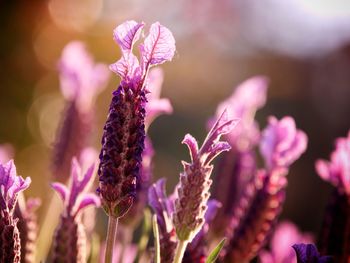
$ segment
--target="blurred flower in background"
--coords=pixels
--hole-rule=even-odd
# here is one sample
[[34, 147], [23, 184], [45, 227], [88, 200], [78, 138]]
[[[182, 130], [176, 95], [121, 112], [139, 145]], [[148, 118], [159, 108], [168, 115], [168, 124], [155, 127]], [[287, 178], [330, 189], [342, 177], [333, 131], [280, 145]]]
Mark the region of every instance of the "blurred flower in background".
[[[31, 176], [33, 183], [25, 194], [44, 197], [49, 193], [50, 156], [61, 113], [64, 108], [64, 99], [59, 90], [57, 63], [64, 46], [72, 40], [84, 41], [97, 61], [109, 64], [118, 56], [111, 33], [116, 25], [127, 19], [149, 22], [159, 21], [172, 30], [177, 41], [177, 52], [173, 63], [164, 66], [165, 78], [161, 95], [170, 99], [174, 109], [173, 116], [161, 116], [149, 131], [157, 154], [154, 161], [155, 177], [168, 176], [168, 185], [174, 185], [181, 167], [177, 160], [185, 159], [186, 153], [180, 143], [184, 133], [188, 132], [197, 137], [205, 137], [205, 120], [213, 113], [218, 102], [223, 101], [237, 84], [254, 75], [266, 75], [270, 81], [266, 107], [257, 113], [257, 119], [262, 127], [267, 116], [273, 114], [279, 118], [284, 115], [292, 115], [302, 130], [308, 134], [310, 147], [304, 157], [292, 168], [285, 209], [281, 217], [287, 217], [303, 228], [315, 232], [320, 228], [322, 214], [330, 187], [315, 175], [312, 164], [316, 158], [327, 157], [331, 149], [333, 138], [343, 135], [349, 129], [350, 65], [350, 2], [343, 0], [328, 1], [276, 0], [256, 1], [236, 0], [201, 1], [197, 0], [164, 1], [160, 0], [73, 0], [30, 1], [0, 1], [0, 29], [3, 39], [0, 44], [0, 144], [10, 143], [16, 153], [16, 163], [20, 174]], [[97, 129], [93, 130], [93, 145], [98, 149], [110, 97], [116, 81], [112, 81], [97, 99], [96, 112]], [[313, 193], [309, 189], [319, 189]]]

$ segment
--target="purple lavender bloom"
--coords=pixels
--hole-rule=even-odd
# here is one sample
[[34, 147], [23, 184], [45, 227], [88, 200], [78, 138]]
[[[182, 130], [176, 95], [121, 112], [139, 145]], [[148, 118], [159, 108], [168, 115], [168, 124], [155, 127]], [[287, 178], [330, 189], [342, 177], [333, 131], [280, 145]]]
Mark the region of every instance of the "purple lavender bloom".
[[216, 112], [217, 117], [226, 109], [230, 117], [240, 119], [240, 121], [236, 128], [225, 136], [232, 147], [234, 151], [244, 152], [252, 148], [259, 142], [260, 134], [258, 125], [254, 119], [256, 111], [264, 106], [266, 102], [266, 96], [268, 84], [267, 78], [262, 76], [255, 76], [241, 83], [234, 91], [230, 97], [218, 105]]
[[5, 164], [0, 164], [0, 262], [20, 262], [21, 256], [21, 246], [19, 232], [17, 225], [18, 219], [14, 217], [14, 210], [17, 202], [17, 198], [20, 193], [29, 187], [32, 180], [28, 177], [25, 179], [17, 175], [16, 168], [12, 159]]
[[84, 147], [85, 147], [92, 129], [94, 114], [93, 108], [97, 95], [105, 88], [109, 78], [109, 72], [106, 65], [94, 62], [92, 57], [87, 51], [85, 46], [82, 42], [74, 41], [67, 44], [62, 53], [58, 66], [60, 73], [60, 83], [61, 91], [66, 101], [66, 108], [63, 114], [54, 148], [53, 161], [53, 171], [59, 181], [66, 181], [70, 166], [70, 162], [73, 156], [77, 156]]
[[72, 181], [69, 189], [63, 184], [57, 182], [52, 184], [52, 188], [55, 190], [62, 200], [64, 204], [64, 210], [61, 215], [59, 227], [57, 227], [54, 239], [54, 245], [53, 262], [86, 262], [86, 236], [83, 224], [81, 222], [80, 213], [87, 207], [91, 205], [98, 206], [100, 205], [100, 201], [97, 195], [92, 193], [86, 193], [86, 191], [93, 180], [94, 169], [95, 165], [91, 165], [83, 175], [80, 166], [76, 159], [73, 157], [71, 176]]
[[180, 176], [180, 183], [178, 189], [178, 197], [175, 202], [175, 211], [173, 219], [178, 239], [182, 241], [191, 242], [202, 227], [205, 221], [204, 216], [207, 209], [207, 201], [210, 195], [209, 190], [212, 181], [210, 177], [213, 167], [210, 162], [223, 151], [227, 151], [232, 147], [226, 142], [219, 141], [221, 136], [228, 133], [234, 128], [238, 121], [229, 119], [226, 111], [224, 111], [213, 126], [206, 138], [201, 148], [199, 150], [197, 142], [191, 135], [187, 134], [182, 142], [188, 146], [191, 157], [191, 163], [183, 162], [184, 171]]
[[160, 239], [160, 244], [161, 262], [168, 263], [172, 263], [173, 261], [176, 245], [177, 244], [175, 230], [172, 220], [172, 215], [174, 211], [174, 205], [171, 199], [166, 196], [165, 189], [165, 179], [160, 179], [148, 189], [148, 198], [149, 204], [152, 208], [157, 217], [157, 221], [159, 229]]
[[268, 126], [265, 129], [262, 134], [262, 138], [260, 144], [260, 151], [265, 160], [266, 167], [270, 169], [274, 167], [286, 167], [290, 166], [293, 162], [299, 158], [302, 153], [306, 150], [307, 146], [307, 138], [306, 134], [302, 131], [296, 129], [295, 120], [291, 117], [284, 117], [279, 121], [274, 117], [270, 117]]
[[228, 244], [221, 255], [229, 262], [248, 262], [253, 259], [264, 245], [271, 230], [281, 212], [285, 197], [285, 189], [287, 185], [287, 181], [285, 177], [287, 173], [286, 168], [277, 168], [268, 172], [264, 170], [259, 170], [252, 180], [247, 186], [245, 192], [235, 210], [226, 234], [229, 240]]
[[268, 85], [267, 78], [260, 76], [256, 76], [245, 81], [237, 87], [229, 98], [219, 104], [216, 111], [216, 115], [220, 114], [225, 107], [230, 117], [240, 118], [240, 121], [236, 128], [232, 130], [229, 134], [225, 135], [225, 139], [231, 144], [232, 150], [223, 154], [217, 167], [213, 190], [213, 197], [221, 203], [222, 207], [218, 212], [210, 229], [211, 236], [221, 239], [232, 216], [234, 208], [248, 183], [256, 171], [256, 164], [254, 148], [259, 141], [260, 135], [258, 124], [254, 119], [256, 111], [265, 105]]
[[350, 207], [349, 199], [350, 195], [350, 172], [350, 132], [347, 138], [339, 138], [336, 140], [335, 149], [331, 154], [330, 162], [323, 160], [318, 160], [315, 165], [318, 173], [321, 178], [331, 183], [336, 187], [331, 196], [325, 214], [321, 233], [319, 239], [319, 246], [321, 253], [333, 255], [335, 260], [341, 262], [348, 262], [350, 259], [349, 255], [350, 251], [350, 244], [348, 241], [350, 238], [350, 213], [349, 215]]
[[330, 158], [330, 162], [323, 160], [318, 160], [316, 163], [316, 169], [319, 175], [322, 179], [331, 183], [337, 188], [340, 193], [345, 193], [350, 198], [350, 131], [347, 138], [339, 138], [336, 140], [335, 149], [331, 154]]
[[259, 258], [261, 263], [296, 263], [297, 261], [295, 253], [293, 249], [292, 250], [292, 245], [298, 243], [309, 243], [313, 241], [313, 239], [310, 234], [301, 233], [297, 227], [297, 226], [290, 222], [285, 221], [278, 224], [275, 230], [270, 243], [270, 251], [264, 250], [259, 253]]
[[144, 149], [145, 131], [145, 110], [147, 87], [146, 79], [150, 67], [171, 60], [175, 51], [175, 41], [171, 33], [168, 29], [157, 22], [151, 25], [150, 31], [149, 35], [145, 38], [144, 43], [140, 45], [141, 61], [139, 62], [136, 56], [132, 53], [133, 45], [140, 37], [144, 24], [133, 21], [126, 21], [114, 30], [114, 39], [120, 46], [122, 53], [122, 58], [110, 66], [110, 69], [121, 77], [121, 81], [117, 90], [113, 92], [113, 96], [103, 134], [102, 141], [102, 147], [100, 155], [100, 163], [98, 171], [100, 184], [98, 190], [102, 201], [102, 205], [107, 214], [115, 218], [119, 218], [126, 214], [134, 202], [136, 195], [136, 189], [140, 179], [140, 171], [142, 159], [142, 153]]
[[300, 243], [302, 244], [295, 244], [292, 246], [295, 251], [297, 258], [297, 263], [328, 263], [333, 262], [333, 260], [331, 256], [320, 256], [319, 252], [317, 250], [316, 246], [312, 244], [304, 244]]

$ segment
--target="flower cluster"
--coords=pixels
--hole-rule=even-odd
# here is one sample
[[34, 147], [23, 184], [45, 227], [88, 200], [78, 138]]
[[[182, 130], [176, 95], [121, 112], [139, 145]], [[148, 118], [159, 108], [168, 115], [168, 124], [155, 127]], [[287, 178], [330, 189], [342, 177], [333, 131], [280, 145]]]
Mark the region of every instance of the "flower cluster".
[[[151, 25], [147, 37], [143, 36], [144, 22], [126, 21], [114, 29], [113, 37], [121, 50], [121, 58], [108, 69], [120, 76], [121, 81], [112, 94], [107, 119], [104, 126], [99, 157], [94, 147], [88, 147], [88, 135], [92, 134], [94, 107], [97, 96], [106, 86], [109, 74], [105, 65], [95, 64], [82, 42], [71, 42], [64, 48], [59, 64], [61, 90], [67, 102], [54, 148], [52, 172], [58, 181], [50, 185], [60, 198], [52, 197], [43, 217], [39, 237], [46, 242], [47, 249], [36, 256], [36, 243], [38, 228], [36, 210], [40, 203], [40, 199], [30, 198], [26, 199], [23, 192], [31, 184], [31, 179], [18, 176], [13, 161], [9, 160], [13, 149], [7, 145], [0, 146], [0, 262], [10, 263], [15, 262], [98, 262], [213, 263], [244, 263], [258, 260], [263, 263], [283, 263], [350, 262], [350, 137], [336, 139], [336, 150], [331, 154], [330, 161], [320, 160], [316, 162], [316, 169], [320, 176], [335, 187], [327, 209], [318, 243], [319, 251], [313, 243], [315, 237], [302, 232], [291, 222], [278, 222], [286, 198], [289, 172], [294, 164], [306, 150], [308, 141], [306, 134], [296, 126], [295, 120], [289, 116], [278, 119], [274, 116], [268, 117], [266, 128], [260, 129], [255, 117], [256, 111], [265, 106], [269, 81], [263, 75], [250, 78], [237, 87], [229, 97], [219, 104], [213, 117], [208, 120], [209, 131], [201, 146], [193, 136], [186, 134], [182, 142], [189, 148], [190, 161], [182, 161], [183, 169], [171, 194], [166, 194], [166, 178], [153, 179], [154, 156], [157, 152], [148, 133], [151, 124], [161, 114], [170, 114], [173, 110], [170, 100], [160, 96], [164, 75], [161, 69], [152, 67], [172, 60], [175, 53], [175, 40], [170, 30], [157, 22]], [[108, 217], [107, 230], [99, 220], [103, 219], [96, 211], [101, 205]], [[142, 37], [143, 41], [139, 46], [139, 58], [133, 53], [134, 47]], [[106, 230], [107, 234], [104, 242], [101, 233]], [[95, 172], [98, 176], [98, 182], [94, 183]], [[47, 242], [51, 237], [54, 243]]]

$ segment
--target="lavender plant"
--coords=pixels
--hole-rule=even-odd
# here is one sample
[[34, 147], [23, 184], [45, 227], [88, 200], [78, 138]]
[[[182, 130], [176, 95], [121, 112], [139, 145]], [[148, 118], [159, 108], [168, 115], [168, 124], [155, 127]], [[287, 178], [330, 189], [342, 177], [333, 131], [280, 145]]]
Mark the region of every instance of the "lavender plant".
[[19, 218], [14, 217], [14, 212], [17, 201], [18, 195], [20, 193], [29, 187], [31, 180], [28, 176], [25, 180], [18, 175], [13, 160], [11, 160], [5, 164], [0, 164], [0, 190], [1, 188], [0, 197], [0, 262], [16, 263], [21, 261], [21, 245], [20, 234], [17, 226]]
[[65, 185], [57, 182], [52, 184], [52, 187], [58, 194], [64, 203], [64, 212], [61, 214], [59, 226], [57, 227], [54, 239], [53, 258], [53, 262], [86, 262], [86, 236], [83, 224], [82, 225], [80, 214], [89, 205], [100, 206], [100, 201], [97, 195], [85, 192], [93, 178], [95, 164], [91, 165], [83, 175], [79, 164], [75, 158], [73, 158], [72, 163], [71, 179], [72, 179], [71, 185], [69, 190]]
[[145, 109], [147, 88], [146, 81], [150, 67], [171, 60], [175, 51], [175, 41], [170, 31], [158, 23], [151, 24], [150, 32], [140, 47], [141, 64], [132, 52], [133, 45], [140, 37], [144, 24], [133, 21], [127, 21], [114, 30], [114, 39], [119, 45], [124, 56], [109, 68], [121, 77], [120, 85], [114, 92], [103, 134], [99, 170], [99, 186], [98, 191], [100, 195], [103, 207], [109, 217], [106, 253], [105, 262], [111, 262], [117, 223], [119, 218], [126, 214], [135, 200], [136, 188], [138, 183], [145, 137]]
[[[63, 201], [63, 209], [53, 239], [51, 258], [34, 258], [37, 226], [35, 212], [38, 202], [30, 197], [26, 203], [22, 192], [30, 185], [30, 178], [24, 179], [17, 175], [13, 161], [5, 162], [8, 156], [4, 147], [0, 147], [0, 179], [0, 263], [45, 261], [52, 262], [100, 262], [211, 263], [215, 262], [246, 263], [258, 258], [261, 263], [289, 263], [348, 262], [350, 250], [350, 211], [349, 207], [350, 183], [350, 136], [338, 139], [330, 162], [322, 160], [316, 161], [316, 170], [323, 179], [332, 183], [336, 188], [327, 211], [319, 244], [320, 254], [310, 236], [302, 233], [292, 223], [282, 223], [276, 226], [286, 197], [287, 177], [290, 167], [307, 150], [307, 135], [297, 128], [293, 117], [269, 118], [267, 127], [261, 132], [255, 118], [255, 112], [266, 104], [268, 80], [260, 75], [249, 79], [237, 87], [232, 95], [218, 106], [215, 116], [209, 122], [211, 128], [200, 149], [195, 138], [187, 133], [182, 142], [189, 148], [190, 162], [184, 162], [179, 181], [171, 195], [167, 196], [164, 177], [153, 183], [153, 157], [155, 153], [148, 130], [154, 119], [160, 114], [173, 112], [170, 100], [160, 97], [163, 74], [162, 69], [150, 67], [172, 60], [175, 52], [175, 41], [170, 30], [157, 22], [151, 25], [149, 34], [139, 46], [140, 60], [133, 54], [133, 46], [141, 38], [144, 24], [133, 21], [126, 21], [114, 30], [114, 39], [121, 49], [122, 58], [110, 66], [110, 70], [122, 78], [113, 94], [102, 136], [102, 147], [99, 157], [97, 195], [88, 191], [94, 179], [94, 162], [97, 157], [93, 148], [84, 148], [93, 123], [94, 102], [99, 92], [104, 88], [109, 75], [104, 64], [95, 64], [81, 42], [72, 42], [65, 47], [59, 63], [61, 89], [67, 103], [56, 141], [54, 152], [53, 171], [59, 181], [68, 181], [67, 185], [60, 182], [52, 183], [52, 187]], [[106, 242], [96, 241], [94, 232], [101, 224], [95, 224], [95, 212], [84, 213], [86, 206], [103, 207], [109, 219]], [[148, 236], [137, 246], [132, 238], [134, 232], [139, 232], [141, 220], [146, 226], [152, 216], [146, 213], [148, 204], [153, 211], [154, 242], [148, 244], [149, 227], [141, 233]], [[122, 237], [115, 243], [119, 219], [123, 232], [126, 228], [130, 234], [129, 238]], [[214, 170], [213, 160], [220, 155], [219, 163]], [[216, 181], [211, 199], [212, 178]], [[264, 165], [259, 165], [258, 150]], [[71, 161], [71, 174], [66, 172]], [[72, 156], [80, 156], [80, 162]]]

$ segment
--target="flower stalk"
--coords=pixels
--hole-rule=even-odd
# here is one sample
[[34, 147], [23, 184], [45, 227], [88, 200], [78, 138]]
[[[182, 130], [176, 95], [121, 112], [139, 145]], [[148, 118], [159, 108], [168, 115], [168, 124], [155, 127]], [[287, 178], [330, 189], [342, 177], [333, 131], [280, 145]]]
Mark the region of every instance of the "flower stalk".
[[109, 217], [107, 234], [106, 243], [105, 262], [106, 263], [112, 263], [114, 246], [115, 241], [116, 237], [117, 230], [118, 224], [118, 218], [110, 217]]

